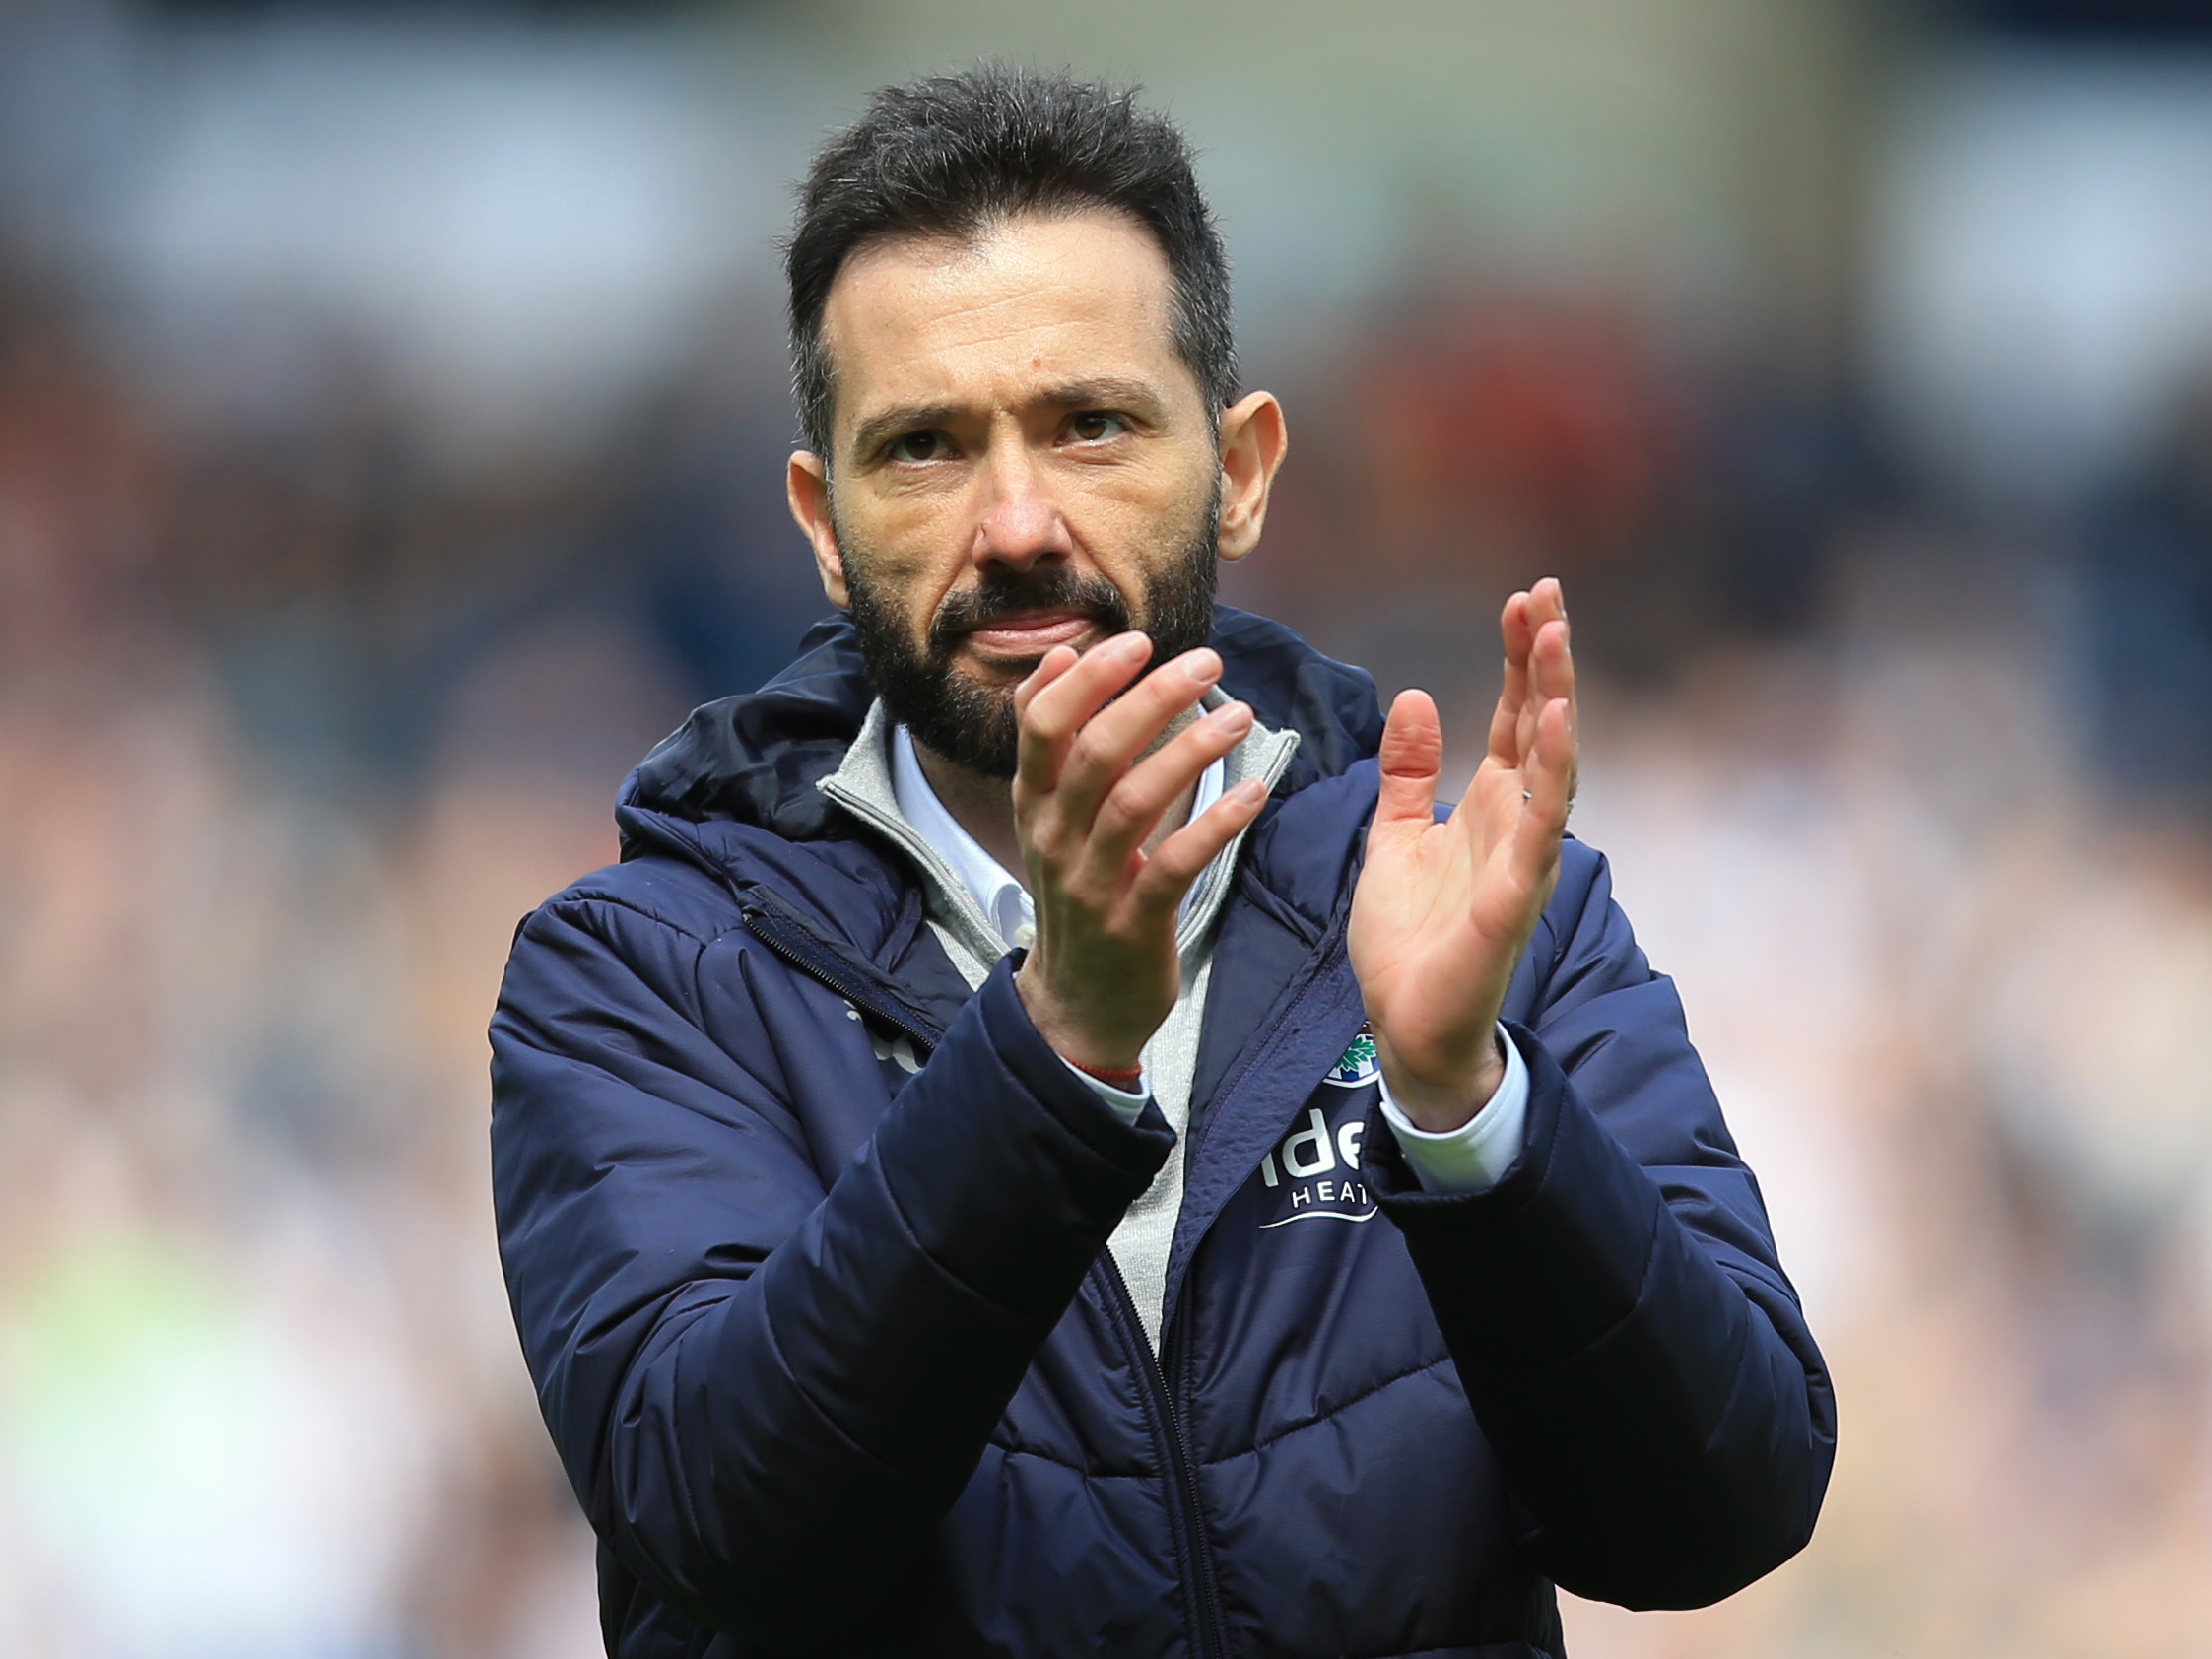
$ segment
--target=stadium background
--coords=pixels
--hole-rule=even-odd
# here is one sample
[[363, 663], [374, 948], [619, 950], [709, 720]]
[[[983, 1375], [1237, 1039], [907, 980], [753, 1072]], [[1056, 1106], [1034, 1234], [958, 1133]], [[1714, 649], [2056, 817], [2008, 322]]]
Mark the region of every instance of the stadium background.
[[1463, 750], [1481, 729], [1501, 595], [1544, 570], [1568, 579], [1588, 685], [1582, 832], [1614, 857], [1622, 899], [1686, 1005], [1839, 1378], [1844, 1440], [1824, 1521], [1804, 1557], [1717, 1610], [1669, 1616], [1570, 1607], [1576, 1659], [2095, 1658], [2212, 1651], [2212, 38], [2200, 6], [2034, 0], [1953, 7], [1744, 0], [1287, 0], [377, 6], [0, 1], [0, 1651], [30, 1659], [578, 1659], [597, 1650], [587, 1542], [534, 1415], [490, 1242], [483, 1027], [515, 918], [614, 850], [608, 802], [626, 767], [696, 701], [759, 683], [823, 607], [779, 494], [790, 431], [772, 244], [808, 148], [877, 84], [989, 55], [1140, 80], [1194, 132], [1235, 258], [1247, 381], [1285, 396], [1295, 442], [1266, 544], [1227, 589], [1398, 685], [1434, 688]]

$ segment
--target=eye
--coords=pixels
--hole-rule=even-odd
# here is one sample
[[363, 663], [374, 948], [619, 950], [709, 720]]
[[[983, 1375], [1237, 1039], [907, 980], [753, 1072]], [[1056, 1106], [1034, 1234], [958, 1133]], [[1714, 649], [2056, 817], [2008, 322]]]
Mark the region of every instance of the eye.
[[892, 460], [902, 462], [925, 462], [942, 459], [951, 453], [951, 445], [943, 432], [933, 430], [905, 433], [892, 441], [886, 452]]
[[1106, 411], [1087, 411], [1075, 415], [1069, 423], [1068, 430], [1071, 436], [1078, 442], [1102, 442], [1120, 435], [1130, 430], [1127, 421], [1121, 416]]

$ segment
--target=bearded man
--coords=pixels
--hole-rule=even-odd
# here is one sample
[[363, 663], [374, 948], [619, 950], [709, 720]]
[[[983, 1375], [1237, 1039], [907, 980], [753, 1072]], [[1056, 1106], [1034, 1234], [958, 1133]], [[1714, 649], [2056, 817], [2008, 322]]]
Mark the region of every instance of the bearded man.
[[787, 252], [802, 449], [788, 491], [837, 617], [761, 692], [707, 705], [642, 762], [620, 797], [624, 863], [578, 882], [523, 922], [494, 1024], [494, 1176], [503, 1261], [524, 1348], [558, 1450], [599, 1539], [604, 1636], [614, 1655], [1560, 1655], [1554, 1585], [1641, 1608], [1708, 1603], [1773, 1568], [1809, 1537], [1834, 1451], [1830, 1385], [1667, 983], [1638, 951], [1597, 855], [1564, 836], [1577, 754], [1570, 630], [1558, 583], [1542, 580], [1504, 608], [1505, 681], [1480, 770], [1453, 812], [1434, 807], [1443, 744], [1434, 703], [1407, 692], [1381, 719], [1371, 681], [1268, 622], [1213, 605], [1215, 564], [1254, 550], [1287, 435], [1276, 399], [1237, 387], [1224, 256], [1179, 133], [1120, 93], [993, 69], [889, 90], [814, 163]]

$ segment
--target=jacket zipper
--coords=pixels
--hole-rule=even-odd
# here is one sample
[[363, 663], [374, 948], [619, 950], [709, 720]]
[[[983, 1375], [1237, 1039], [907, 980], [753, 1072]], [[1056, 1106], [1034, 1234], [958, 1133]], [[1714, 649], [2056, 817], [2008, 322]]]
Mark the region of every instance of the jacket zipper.
[[[1203, 1540], [1201, 1497], [1191, 1457], [1163, 1365], [1145, 1333], [1117, 1264], [1108, 1249], [1101, 1253], [1099, 1270], [1108, 1293], [1106, 1299], [1127, 1350], [1141, 1358], [1150, 1424], [1158, 1449], [1169, 1468], [1168, 1497], [1172, 1532], [1190, 1605], [1187, 1613], [1199, 1659], [1226, 1659], [1228, 1648], [1210, 1555]], [[940, 1034], [888, 1003], [875, 988], [863, 984], [812, 942], [803, 930], [755, 901], [741, 901], [741, 914], [749, 931], [780, 959], [869, 1014], [906, 1034], [922, 1051], [933, 1049]]]
[[1229, 1648], [1210, 1554], [1203, 1537], [1202, 1502], [1194, 1466], [1164, 1368], [1145, 1333], [1125, 1282], [1109, 1249], [1102, 1252], [1098, 1270], [1107, 1290], [1106, 1303], [1127, 1349], [1142, 1359], [1141, 1368], [1147, 1385], [1148, 1415], [1158, 1448], [1169, 1467], [1168, 1494], [1171, 1529], [1189, 1602], [1187, 1614], [1199, 1659], [1225, 1659]]
[[780, 959], [865, 1012], [908, 1036], [917, 1046], [917, 1053], [932, 1051], [942, 1032], [889, 1002], [877, 987], [865, 984], [813, 943], [801, 928], [786, 922], [759, 902], [741, 899], [741, 915], [749, 931]]

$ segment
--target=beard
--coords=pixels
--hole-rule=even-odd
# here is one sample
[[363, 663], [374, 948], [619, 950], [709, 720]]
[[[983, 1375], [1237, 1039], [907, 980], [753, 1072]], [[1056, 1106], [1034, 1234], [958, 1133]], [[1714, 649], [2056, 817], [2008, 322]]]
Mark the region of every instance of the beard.
[[1082, 575], [1057, 561], [1020, 572], [998, 569], [974, 586], [950, 593], [930, 621], [926, 640], [917, 644], [897, 598], [872, 584], [868, 550], [832, 519], [843, 557], [850, 615], [867, 671], [891, 717], [908, 728], [915, 741], [952, 763], [983, 776], [1011, 780], [1016, 772], [1019, 728], [1014, 708], [1014, 686], [978, 682], [956, 667], [954, 655], [967, 633], [1016, 615], [1047, 609], [1081, 615], [1110, 635], [1141, 626], [1155, 644], [1146, 672], [1205, 643], [1212, 631], [1218, 569], [1218, 482], [1197, 528], [1177, 557], [1145, 579], [1142, 617], [1133, 619], [1121, 592], [1103, 577]]

